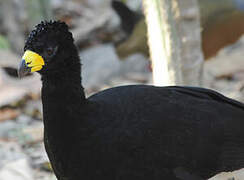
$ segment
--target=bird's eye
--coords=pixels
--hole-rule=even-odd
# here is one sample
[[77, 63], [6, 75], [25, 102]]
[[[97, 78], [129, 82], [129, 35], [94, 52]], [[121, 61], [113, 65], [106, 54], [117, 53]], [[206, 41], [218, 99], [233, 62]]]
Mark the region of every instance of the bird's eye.
[[58, 49], [58, 47], [56, 46], [54, 47], [49, 47], [45, 50], [45, 54], [50, 57], [54, 56], [56, 53]]
[[46, 52], [47, 52], [48, 56], [52, 56], [54, 51], [53, 48], [48, 48]]

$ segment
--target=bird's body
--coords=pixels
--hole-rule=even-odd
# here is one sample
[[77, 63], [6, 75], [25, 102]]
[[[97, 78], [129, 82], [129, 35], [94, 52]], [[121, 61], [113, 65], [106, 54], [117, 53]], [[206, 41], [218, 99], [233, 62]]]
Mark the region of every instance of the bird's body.
[[[70, 180], [81, 179], [98, 179], [96, 178], [123, 180], [146, 180], [150, 179], [159, 180], [167, 177], [171, 179], [176, 176], [178, 167], [191, 174], [206, 178], [210, 177], [220, 171], [239, 169], [244, 166], [244, 161], [239, 163], [244, 156], [241, 152], [244, 148], [239, 144], [244, 138], [242, 128], [244, 124], [244, 106], [220, 95], [215, 92], [204, 89], [183, 87], [158, 87], [138, 85], [119, 87], [106, 90], [85, 99], [77, 90], [72, 93], [71, 88], [57, 87], [54, 94], [45, 98], [46, 92], [43, 88], [44, 121], [48, 128], [45, 142], [48, 147], [50, 160], [53, 156], [54, 167], [57, 174]], [[224, 148], [230, 151], [223, 152]], [[54, 99], [60, 99], [59, 103]]]
[[[81, 71], [80, 62], [76, 48], [69, 41], [65, 42], [67, 34], [61, 36], [57, 34], [67, 33], [64, 25], [56, 22], [39, 24], [34, 40], [32, 36], [24, 48], [39, 53], [48, 60], [40, 71], [42, 78], [42, 95], [44, 126], [44, 139], [46, 150], [58, 180], [95, 180], [99, 179], [114, 180], [146, 180], [150, 179], [157, 180], [201, 180], [212, 176], [221, 171], [231, 171], [244, 167], [244, 133], [242, 129], [244, 125], [244, 105], [236, 101], [227, 98], [211, 90], [191, 87], [159, 87], [140, 85], [118, 87], [102, 91], [88, 98], [85, 97], [83, 88], [80, 84], [81, 80], [80, 75]], [[66, 44], [65, 48], [58, 44], [59, 48], [55, 54], [45, 55], [45, 46], [41, 52], [35, 45], [35, 41], [41, 43], [43, 36], [54, 38], [52, 42], [56, 40], [55, 36], [63, 37], [62, 44]], [[43, 27], [50, 33], [38, 35], [38, 29]]]

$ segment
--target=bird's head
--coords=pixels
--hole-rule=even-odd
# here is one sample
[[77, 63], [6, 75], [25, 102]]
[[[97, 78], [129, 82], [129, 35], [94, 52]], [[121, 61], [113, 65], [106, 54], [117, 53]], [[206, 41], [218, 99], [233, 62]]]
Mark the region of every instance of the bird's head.
[[77, 64], [77, 58], [72, 58], [78, 55], [77, 50], [74, 44], [74, 41], [71, 33], [69, 32], [68, 27], [64, 22], [56, 21], [51, 21], [49, 22], [45, 21], [38, 24], [28, 37], [25, 44], [24, 51], [25, 51], [21, 62], [19, 68], [18, 72], [20, 77], [24, 76], [30, 72], [39, 72], [41, 75], [46, 74], [53, 72], [57, 72], [65, 69], [66, 67], [75, 63]]

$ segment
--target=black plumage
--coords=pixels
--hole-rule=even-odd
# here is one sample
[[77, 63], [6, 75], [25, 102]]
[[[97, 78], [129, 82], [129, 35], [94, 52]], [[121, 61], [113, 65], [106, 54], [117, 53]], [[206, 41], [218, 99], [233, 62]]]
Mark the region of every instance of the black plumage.
[[[44, 143], [55, 174], [59, 180], [79, 180], [83, 179], [90, 180], [104, 179], [109, 180], [191, 180], [206, 179], [222, 171], [231, 171], [244, 167], [244, 134], [242, 129], [244, 125], [244, 104], [228, 98], [212, 90], [190, 87], [159, 87], [140, 85], [116, 87], [98, 93], [88, 98], [85, 97], [80, 75], [81, 71], [80, 60], [70, 32], [65, 24], [60, 22], [43, 22], [34, 29], [26, 42], [25, 49], [34, 51], [43, 57], [45, 64], [39, 72], [42, 78], [42, 96], [44, 124]], [[50, 49], [58, 49], [49, 53]]]

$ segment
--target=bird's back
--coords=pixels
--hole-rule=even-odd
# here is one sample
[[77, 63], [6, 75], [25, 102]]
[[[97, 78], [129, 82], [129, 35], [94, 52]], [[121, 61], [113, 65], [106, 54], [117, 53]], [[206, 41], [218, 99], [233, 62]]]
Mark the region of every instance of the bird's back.
[[[238, 168], [243, 164], [239, 159], [239, 164], [225, 164], [225, 157], [229, 154], [228, 147], [232, 142], [236, 147], [244, 149], [234, 137], [243, 137], [240, 127], [243, 127], [242, 117], [244, 117], [244, 107], [241, 103], [227, 98], [213, 91], [199, 88], [181, 87], [163, 87], [141, 86], [128, 86], [109, 89], [101, 92], [92, 96], [88, 99], [90, 103], [94, 108], [82, 118], [89, 126], [80, 144], [79, 155], [82, 160], [81, 164], [84, 171], [83, 177], [95, 178], [101, 176], [110, 179], [124, 179], [129, 176], [133, 179], [159, 179], [165, 176], [169, 170], [170, 173], [182, 168], [187, 172], [197, 174], [202, 177], [208, 177], [227, 168]], [[90, 171], [96, 169], [95, 173]], [[227, 157], [226, 161], [230, 162]], [[223, 149], [227, 149], [225, 153]]]

